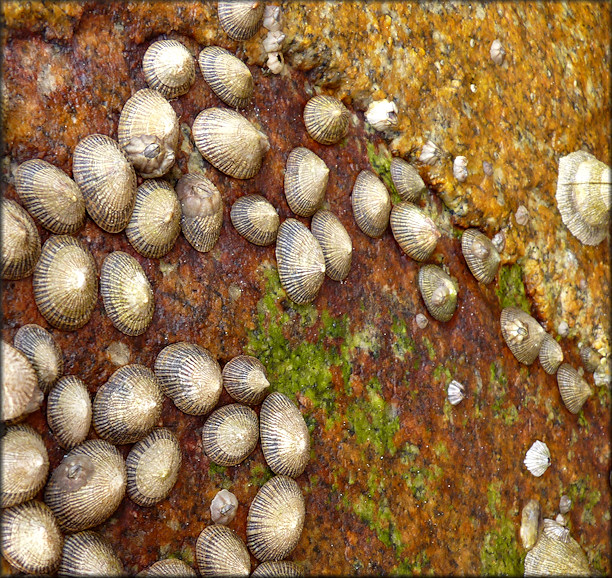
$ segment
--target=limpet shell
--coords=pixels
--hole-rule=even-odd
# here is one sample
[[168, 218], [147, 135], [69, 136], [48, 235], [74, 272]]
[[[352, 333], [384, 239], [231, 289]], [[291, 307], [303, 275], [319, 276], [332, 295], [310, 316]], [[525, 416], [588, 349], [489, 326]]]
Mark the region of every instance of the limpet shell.
[[222, 373], [223, 385], [230, 396], [236, 401], [250, 405], [257, 405], [263, 400], [271, 383], [267, 380], [265, 367], [257, 358], [246, 355], [240, 355], [230, 360], [224, 367]]
[[393, 235], [402, 250], [409, 256], [418, 261], [425, 261], [431, 256], [441, 235], [439, 230], [433, 221], [417, 206], [409, 202], [400, 202], [391, 209], [390, 222]]
[[256, 128], [252, 123], [239, 113], [233, 110], [217, 108], [209, 108], [200, 112], [193, 123], [192, 134], [197, 147], [204, 158], [220, 171], [232, 177], [239, 179], [248, 179], [254, 177], [260, 170], [264, 156], [270, 147], [267, 136]]
[[424, 265], [419, 269], [418, 282], [420, 291], [426, 306], [430, 314], [439, 321], [446, 322], [451, 319], [456, 309], [457, 303], [457, 287], [455, 283], [447, 273], [443, 269], [436, 265]]
[[136, 575], [139, 577], [167, 576], [178, 577], [196, 577], [197, 575], [195, 571], [184, 561], [174, 558], [170, 558], [158, 561]]
[[540, 505], [538, 501], [534, 499], [530, 499], [525, 505], [522, 510], [521, 517], [521, 524], [519, 534], [524, 548], [528, 550], [534, 546], [537, 540], [538, 536], [540, 521]]
[[21, 279], [31, 275], [39, 259], [41, 251], [41, 241], [36, 225], [26, 210], [14, 201], [3, 196], [1, 200], [1, 224], [2, 232], [1, 257], [2, 279], [9, 280]]
[[543, 338], [539, 353], [539, 359], [544, 371], [550, 375], [554, 375], [564, 358], [562, 349], [559, 344], [550, 334], [546, 333]]
[[362, 232], [373, 238], [382, 237], [389, 223], [389, 217], [391, 210], [391, 199], [385, 186], [375, 174], [367, 170], [359, 172], [352, 191], [351, 200], [355, 221]]
[[2, 413], [0, 417], [2, 421], [15, 420], [24, 414], [37, 410], [44, 396], [39, 388], [36, 372], [24, 354], [3, 340], [0, 349], [0, 361], [2, 385], [0, 400]]
[[500, 256], [497, 250], [491, 241], [481, 232], [477, 229], [472, 228], [464, 231], [462, 235], [461, 242], [462, 252], [470, 270], [476, 279], [483, 284], [490, 284], [494, 279], [498, 269], [500, 261]]
[[305, 516], [305, 507], [303, 495], [298, 485], [292, 478], [285, 476], [274, 476], [260, 488], [252, 502], [248, 513], [246, 530], [248, 547], [253, 555], [260, 561], [275, 560], [281, 560], [295, 548], [302, 532]]
[[295, 219], [286, 219], [279, 227], [276, 246], [276, 259], [280, 282], [290, 299], [298, 304], [309, 303], [315, 299], [323, 282], [325, 274], [325, 262], [322, 250], [318, 242], [305, 225]]
[[219, 0], [218, 5], [218, 15], [220, 24], [224, 31], [234, 40], [246, 40], [254, 36], [261, 26], [265, 7], [265, 3], [260, 1], [250, 0]]
[[569, 535], [567, 542], [542, 531], [536, 545], [526, 555], [524, 563], [525, 569], [524, 576], [541, 576], [545, 575], [556, 576], [588, 576], [592, 574], [586, 555], [578, 543]]
[[83, 225], [85, 218], [85, 202], [82, 194], [77, 184], [60, 169], [44, 160], [32, 159], [20, 164], [15, 173], [15, 188], [20, 198], [31, 215], [41, 223], [43, 227], [55, 234], [73, 234]]
[[285, 560], [281, 560], [277, 561], [270, 561], [259, 564], [255, 570], [251, 574], [251, 578], [294, 577], [299, 577], [304, 575], [301, 567], [291, 561]]
[[531, 474], [537, 477], [541, 477], [551, 464], [551, 458], [549, 449], [546, 444], [538, 440], [536, 440], [525, 454], [524, 464]]
[[328, 210], [324, 209], [319, 209], [312, 218], [311, 225], [311, 230], [313, 235], [319, 243], [323, 252], [325, 263], [325, 273], [332, 279], [336, 281], [341, 281], [346, 278], [350, 270], [352, 259], [352, 251], [353, 251], [351, 239], [342, 223], [335, 214]]
[[226, 525], [233, 521], [237, 512], [238, 504], [238, 500], [234, 494], [225, 489], [221, 489], [215, 496], [211, 502], [210, 508], [212, 523]]
[[124, 575], [123, 565], [108, 540], [95, 531], [82, 531], [66, 537], [63, 548], [61, 564], [58, 573], [62, 576], [82, 576], [86, 575], [97, 576], [115, 576]]
[[565, 406], [571, 413], [576, 414], [580, 411], [587, 399], [592, 395], [593, 391], [589, 385], [571, 365], [564, 363], [557, 369], [557, 380], [560, 393]]
[[505, 341], [511, 351], [518, 361], [529, 366], [538, 356], [545, 332], [539, 323], [531, 316], [522, 310], [516, 307], [507, 307], [502, 310], [501, 315], [501, 330]]
[[304, 147], [297, 147], [290, 152], [287, 159], [284, 178], [284, 190], [288, 205], [295, 214], [306, 217], [313, 215], [323, 202], [328, 181], [329, 169], [323, 160], [313, 152]]
[[247, 194], [237, 199], [232, 206], [230, 216], [233, 225], [239, 234], [252, 243], [261, 246], [266, 246], [272, 244], [276, 239], [280, 220], [278, 213], [271, 203], [268, 202], [263, 196], [256, 194]]
[[250, 70], [242, 61], [225, 49], [218, 46], [207, 46], [200, 53], [198, 60], [203, 77], [215, 94], [225, 103], [234, 108], [243, 108], [248, 105], [253, 95], [254, 83]]
[[101, 134], [92, 134], [81, 140], [75, 148], [73, 155], [73, 176], [83, 195], [87, 212], [96, 224], [106, 232], [115, 233], [122, 231], [128, 224], [134, 207], [137, 185], [135, 172], [126, 155], [117, 143], [109, 137]]
[[91, 425], [92, 415], [92, 405], [88, 390], [84, 383], [77, 376], [65, 376], [59, 380], [55, 387], [49, 393], [47, 404], [47, 421], [50, 428], [62, 447], [70, 449], [84, 441], [88, 434]]
[[236, 533], [224, 525], [212, 525], [204, 528], [198, 537], [196, 544], [196, 557], [201, 576], [249, 576], [251, 565], [248, 551], [244, 543]]
[[450, 405], [456, 405], [460, 403], [465, 397], [465, 389], [463, 385], [456, 380], [452, 380], [449, 384], [447, 388], [447, 395]]
[[188, 92], [195, 79], [195, 64], [193, 56], [183, 44], [175, 40], [166, 39], [153, 42], [146, 51], [143, 58], [142, 66], [145, 79], [150, 88], [156, 90], [167, 99], [172, 99]]
[[324, 145], [330, 145], [336, 143], [346, 136], [348, 132], [350, 114], [348, 110], [341, 101], [334, 97], [322, 95], [318, 95], [309, 99], [305, 106], [303, 116], [306, 129], [310, 137], [317, 142]]
[[62, 375], [64, 366], [61, 349], [53, 337], [47, 330], [36, 324], [28, 324], [21, 327], [15, 335], [13, 341], [15, 348], [22, 352], [30, 362], [37, 375], [39, 388], [45, 393], [49, 391]]
[[401, 199], [404, 201], [416, 202], [427, 189], [417, 169], [412, 165], [400, 157], [392, 157], [390, 164], [390, 172], [393, 183]]

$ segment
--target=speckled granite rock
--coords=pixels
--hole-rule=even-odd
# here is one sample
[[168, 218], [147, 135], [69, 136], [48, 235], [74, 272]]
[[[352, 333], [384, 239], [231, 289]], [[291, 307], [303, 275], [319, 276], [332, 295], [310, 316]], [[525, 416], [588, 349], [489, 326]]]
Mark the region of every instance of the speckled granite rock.
[[[584, 146], [604, 161], [610, 152], [609, 117], [609, 21], [598, 4], [441, 4], [282, 3], [287, 69], [278, 77], [264, 71], [263, 30], [246, 43], [230, 41], [219, 27], [214, 3], [3, 3], [5, 21], [3, 82], [6, 112], [3, 166], [7, 197], [17, 198], [12, 183], [15, 166], [29, 158], [42, 157], [71, 173], [71, 154], [80, 138], [97, 131], [115, 137], [120, 109], [131, 94], [146, 85], [139, 64], [148, 45], [165, 34], [183, 41], [195, 56], [204, 45], [215, 43], [230, 49], [250, 65], [258, 89], [245, 114], [267, 133], [272, 145], [259, 176], [244, 182], [225, 177], [205, 162], [194, 148], [189, 129], [199, 110], [220, 104], [198, 73], [190, 93], [171, 102], [182, 123], [181, 149], [170, 182], [187, 171], [204, 170], [224, 194], [224, 228], [213, 252], [197, 254], [181, 236], [169, 255], [158, 261], [137, 256], [123, 234], [105, 234], [90, 219], [77, 236], [90, 246], [99, 268], [107, 253], [121, 249], [139, 259], [155, 290], [156, 310], [150, 329], [134, 339], [116, 332], [99, 301], [89, 324], [75, 332], [52, 331], [64, 351], [66, 373], [80, 376], [93, 394], [122, 362], [152, 364], [166, 344], [186, 339], [207, 347], [222, 364], [241, 352], [255, 355], [267, 366], [272, 387], [291, 396], [304, 414], [312, 437], [312, 460], [298, 481], [306, 497], [307, 515], [303, 534], [292, 556], [309, 574], [412, 573], [520, 573], [525, 553], [519, 542], [520, 509], [529, 498], [539, 498], [545, 516], [554, 517], [563, 493], [574, 501], [567, 522], [597, 573], [610, 574], [610, 390], [600, 386], [577, 417], [562, 406], [554, 376], [547, 376], [536, 361], [530, 368], [518, 364], [505, 345], [499, 328], [500, 307], [512, 303], [531, 309], [551, 330], [564, 318], [573, 331], [560, 343], [569, 362], [579, 367], [578, 340], [606, 349], [609, 324], [609, 252], [606, 242], [595, 248], [582, 247], [563, 227], [554, 200], [558, 157]], [[294, 306], [279, 285], [273, 247], [254, 247], [237, 234], [229, 220], [230, 205], [243, 193], [262, 193], [278, 208], [282, 219], [292, 216], [283, 194], [283, 168], [290, 149], [300, 145], [311, 147], [331, 168], [326, 200], [350, 233], [355, 250], [352, 270], [343, 284], [326, 280], [313, 305]], [[198, 533], [210, 522], [209, 505], [217, 490], [225, 486], [237, 495], [241, 508], [231, 525], [244, 539], [248, 504], [270, 474], [259, 447], [241, 466], [215, 467], [202, 452], [199, 434], [206, 417], [186, 417], [167, 399], [160, 423], [175, 432], [185, 455], [180, 478], [169, 498], [152, 508], [141, 508], [127, 499], [99, 531], [112, 541], [127, 570], [136, 573], [162, 557], [179, 556], [195, 567], [194, 550]], [[421, 203], [444, 232], [431, 261], [446, 265], [461, 287], [458, 310], [450, 323], [439, 323], [428, 317], [417, 289], [418, 264], [402, 254], [389, 231], [378, 241], [363, 236], [352, 219], [350, 193], [358, 171], [372, 167], [384, 173], [389, 149], [412, 159], [430, 138], [450, 157], [419, 170], [433, 191]], [[306, 134], [301, 117], [304, 102], [319, 89], [339, 96], [359, 111], [373, 98], [394, 98], [400, 110], [398, 130], [384, 139], [370, 131], [357, 112], [347, 138], [337, 147], [318, 146]], [[490, 235], [503, 228], [508, 236], [500, 276], [490, 287], [476, 284], [461, 254], [459, 229], [475, 224]], [[18, 327], [32, 321], [48, 327], [34, 305], [30, 278], [3, 284], [4, 338], [11, 340]], [[553, 463], [541, 479], [532, 477], [521, 463], [535, 438], [547, 442]], [[27, 419], [44, 437], [53, 468], [64, 454], [47, 429], [44, 408]], [[445, 389], [452, 378], [466, 385], [467, 398], [456, 408], [447, 403]], [[467, 156], [469, 177], [462, 185], [452, 178], [452, 156]], [[498, 37], [508, 51], [504, 65], [493, 65], [488, 47]], [[530, 220], [518, 227], [514, 216], [520, 204], [528, 209]], [[421, 312], [430, 322], [421, 330], [414, 319]], [[484, 160], [493, 164], [493, 176], [484, 176]]]

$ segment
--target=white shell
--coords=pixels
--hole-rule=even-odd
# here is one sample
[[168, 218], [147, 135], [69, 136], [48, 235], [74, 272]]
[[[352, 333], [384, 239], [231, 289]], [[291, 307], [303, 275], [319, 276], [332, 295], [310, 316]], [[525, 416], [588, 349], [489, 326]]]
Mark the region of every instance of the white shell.
[[383, 131], [397, 126], [397, 117], [398, 109], [394, 102], [384, 99], [385, 100], [374, 101], [369, 105], [365, 115], [366, 120], [372, 127], [378, 131]]
[[442, 153], [438, 146], [432, 141], [428, 140], [423, 147], [421, 153], [418, 160], [424, 164], [434, 164], [439, 160], [442, 155]]
[[456, 405], [462, 401], [465, 397], [465, 389], [463, 385], [459, 382], [453, 379], [449, 384], [447, 390], [448, 400], [452, 405]]
[[503, 63], [506, 53], [499, 39], [495, 39], [492, 43], [490, 49], [490, 56], [493, 61], [496, 65], [500, 65]]
[[468, 174], [467, 167], [467, 158], [464, 156], [458, 156], [454, 159], [453, 168], [453, 174], [456, 179], [460, 182], [464, 182], [467, 178]]
[[527, 452], [524, 461], [524, 463], [527, 468], [534, 476], [539, 477], [543, 475], [550, 465], [551, 462], [550, 457], [550, 452], [546, 444], [538, 440], [537, 439]]

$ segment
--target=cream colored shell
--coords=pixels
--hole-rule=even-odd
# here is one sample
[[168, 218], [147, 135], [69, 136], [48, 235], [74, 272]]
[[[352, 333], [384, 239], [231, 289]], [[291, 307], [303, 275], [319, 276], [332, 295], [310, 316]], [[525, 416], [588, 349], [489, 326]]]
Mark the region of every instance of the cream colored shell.
[[342, 223], [335, 214], [328, 210], [324, 209], [320, 209], [312, 216], [311, 227], [312, 233], [319, 243], [324, 254], [326, 274], [332, 279], [336, 281], [341, 281], [346, 278], [350, 270], [353, 250], [351, 239]]
[[84, 441], [90, 431], [92, 416], [92, 403], [86, 386], [77, 376], [65, 376], [59, 380], [55, 387], [49, 393], [47, 404], [47, 423], [62, 447], [70, 449]]
[[390, 164], [390, 172], [393, 183], [401, 199], [404, 201], [416, 202], [427, 189], [420, 175], [415, 167], [401, 158], [397, 157], [392, 157]]
[[326, 145], [331, 145], [336, 143], [346, 136], [349, 126], [349, 118], [350, 114], [341, 101], [334, 97], [322, 95], [318, 95], [311, 98], [305, 105], [303, 116], [306, 129], [310, 137], [318, 143]]
[[287, 159], [284, 178], [284, 190], [288, 205], [295, 214], [306, 217], [313, 215], [323, 202], [328, 181], [329, 170], [324, 161], [313, 152], [303, 146], [292, 149]]
[[370, 171], [364, 170], [359, 173], [353, 187], [351, 198], [354, 218], [356, 223], [363, 233], [373, 238], [382, 237], [389, 223], [389, 217], [391, 210], [391, 199], [385, 186], [377, 176]]
[[231, 359], [224, 367], [222, 373], [223, 384], [226, 390], [231, 397], [238, 402], [253, 405], [259, 404], [265, 397], [270, 384], [267, 379], [265, 366], [256, 358], [248, 355], [240, 355]]
[[480, 282], [486, 284], [491, 283], [494, 279], [498, 269], [500, 261], [500, 256], [497, 250], [491, 241], [481, 232], [477, 229], [471, 228], [464, 231], [462, 235], [461, 242], [462, 251], [467, 264], [475, 278]]
[[418, 279], [418, 283], [420, 291], [426, 306], [430, 314], [439, 321], [446, 322], [451, 319], [456, 309], [457, 303], [457, 296], [458, 290], [456, 284], [453, 280], [443, 269], [436, 265], [424, 265], [419, 270]]
[[431, 256], [441, 235], [439, 230], [433, 221], [417, 206], [409, 202], [400, 202], [394, 206], [391, 211], [390, 222], [393, 235], [402, 250], [409, 256], [418, 261], [425, 261]]
[[195, 79], [195, 64], [193, 56], [183, 44], [173, 39], [164, 39], [152, 43], [144, 54], [142, 66], [145, 79], [150, 88], [156, 90], [167, 99], [172, 99], [188, 92]]
[[557, 381], [559, 389], [563, 402], [568, 410], [573, 414], [577, 414], [582, 408], [587, 399], [592, 395], [593, 391], [589, 385], [571, 365], [564, 363], [557, 369]]
[[249, 576], [251, 565], [248, 551], [244, 543], [234, 531], [223, 525], [212, 525], [204, 528], [198, 537], [196, 544], [196, 557], [201, 576]]
[[230, 213], [230, 217], [233, 225], [237, 232], [247, 240], [252, 243], [261, 246], [266, 246], [272, 244], [276, 239], [280, 220], [277, 210], [263, 196], [256, 194], [247, 194], [237, 199], [232, 206]]
[[66, 537], [63, 548], [61, 564], [59, 570], [59, 575], [64, 576], [117, 576], [124, 575], [124, 569], [120, 559], [107, 539], [94, 531], [83, 531]]
[[219, 0], [217, 4], [219, 21], [222, 28], [233, 40], [246, 40], [254, 36], [261, 26], [265, 7], [265, 3], [260, 0]]
[[29, 360], [37, 374], [39, 387], [44, 393], [48, 392], [62, 375], [64, 366], [62, 352], [56, 341], [48, 331], [36, 324], [28, 324], [21, 327], [15, 335], [13, 341], [15, 348], [21, 351]]
[[3, 196], [1, 200], [1, 273], [2, 279], [13, 280], [24, 278], [32, 274], [40, 256], [41, 250], [41, 241], [36, 225], [25, 209], [15, 202]]
[[38, 408], [44, 396], [38, 386], [38, 380], [34, 369], [24, 354], [3, 340], [0, 349], [0, 361], [2, 384], [1, 394], [0, 398], [2, 411], [0, 416], [2, 421], [8, 421], [16, 419]]
[[507, 307], [502, 310], [500, 322], [502, 334], [506, 343], [515, 357], [522, 363], [530, 365], [538, 356], [545, 332], [539, 323], [532, 317], [521, 309], [514, 307]]

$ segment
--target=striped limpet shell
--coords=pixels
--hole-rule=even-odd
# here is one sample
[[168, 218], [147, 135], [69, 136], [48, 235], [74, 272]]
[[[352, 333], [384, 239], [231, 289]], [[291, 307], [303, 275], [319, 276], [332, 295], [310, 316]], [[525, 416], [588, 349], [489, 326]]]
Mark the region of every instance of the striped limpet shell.
[[83, 442], [89, 433], [92, 417], [92, 403], [86, 386], [77, 376], [65, 376], [59, 380], [55, 387], [49, 392], [47, 404], [47, 420], [50, 428], [62, 447], [70, 449]]
[[329, 145], [336, 143], [346, 136], [348, 132], [350, 114], [348, 110], [341, 101], [334, 97], [330, 96], [319, 95], [313, 97], [306, 103], [303, 114], [305, 126], [308, 133], [311, 138], [320, 144]]
[[311, 225], [311, 230], [313, 235], [319, 243], [323, 252], [325, 261], [325, 273], [332, 279], [338, 281], [344, 280], [347, 276], [350, 270], [352, 259], [352, 242], [345, 228], [335, 214], [328, 210], [324, 209], [319, 209], [312, 218]]
[[451, 319], [456, 309], [457, 303], [457, 295], [458, 291], [455, 283], [447, 273], [438, 265], [423, 265], [419, 270], [418, 281], [420, 291], [426, 306], [430, 314], [439, 321], [446, 322]]
[[502, 310], [500, 321], [502, 334], [506, 343], [517, 360], [527, 365], [533, 363], [538, 356], [545, 332], [541, 325], [530, 315], [521, 309], [516, 307], [507, 307]]
[[391, 199], [385, 186], [375, 174], [367, 170], [359, 172], [352, 190], [351, 199], [354, 218], [356, 223], [363, 233], [373, 238], [382, 237], [389, 223], [389, 217], [391, 210]]
[[253, 405], [259, 404], [265, 397], [270, 384], [267, 379], [265, 366], [256, 358], [248, 355], [240, 355], [230, 360], [224, 367], [222, 372], [223, 384], [226, 390], [231, 397], [238, 402]]
[[329, 169], [323, 160], [313, 152], [304, 147], [297, 147], [290, 152], [287, 160], [284, 178], [284, 190], [288, 205], [295, 214], [306, 217], [313, 215], [323, 202], [328, 181]]
[[58, 572], [60, 576], [114, 576], [125, 575], [122, 563], [109, 541], [98, 533], [93, 531], [82, 531], [65, 537], [61, 564]]
[[145, 79], [150, 88], [156, 90], [167, 99], [172, 99], [188, 92], [195, 79], [195, 64], [193, 56], [183, 44], [173, 39], [164, 39], [152, 43], [148, 48], [143, 58], [142, 66]]
[[582, 408], [587, 399], [592, 395], [593, 391], [589, 384], [580, 375], [577, 370], [567, 363], [561, 364], [556, 373], [559, 390], [564, 404], [568, 410], [573, 414], [577, 414]]
[[1, 278], [7, 280], [15, 280], [25, 278], [32, 274], [41, 254], [41, 240], [36, 225], [28, 213], [18, 203], [3, 196], [1, 200], [1, 230], [2, 234], [1, 253]]
[[264, 2], [257, 0], [218, 0], [218, 15], [220, 24], [224, 31], [234, 40], [246, 40], [254, 36], [261, 26], [263, 18], [265, 6]]
[[204, 528], [198, 537], [196, 544], [196, 558], [200, 572], [202, 576], [249, 576], [251, 565], [249, 553], [244, 543], [234, 531], [223, 525], [212, 525]]
[[23, 353], [3, 340], [0, 349], [0, 361], [2, 385], [0, 398], [1, 406], [1, 421], [17, 420], [23, 415], [36, 410], [42, 401], [43, 394], [39, 387], [36, 373], [31, 364]]
[[562, 349], [559, 344], [550, 334], [546, 333], [544, 336], [539, 353], [539, 359], [544, 371], [550, 375], [554, 375], [557, 371], [558, 367], [562, 363], [564, 358]]
[[255, 570], [251, 574], [251, 578], [294, 577], [299, 577], [304, 575], [303, 570], [294, 562], [286, 560], [281, 560], [277, 561], [270, 561], [259, 564]]
[[491, 241], [481, 232], [477, 229], [471, 228], [463, 231], [461, 242], [462, 251], [471, 272], [478, 281], [485, 284], [491, 283], [494, 279], [498, 269], [500, 261], [500, 256], [497, 250]]
[[435, 223], [417, 206], [406, 201], [396, 204], [391, 211], [390, 222], [393, 235], [402, 250], [409, 256], [418, 261], [425, 261], [431, 256], [441, 235]]
[[154, 563], [146, 569], [137, 574], [138, 577], [170, 576], [175, 577], [179, 576], [184, 577], [197, 577], [196, 571], [184, 561], [174, 558], [169, 558], [167, 559], [160, 560]]
[[272, 204], [262, 196], [257, 194], [247, 194], [237, 199], [232, 206], [230, 213], [230, 217], [233, 225], [239, 234], [252, 243], [261, 246], [266, 246], [272, 244], [276, 239], [280, 220], [278, 213]]
[[419, 173], [415, 167], [403, 159], [398, 157], [392, 157], [390, 164], [390, 172], [393, 183], [401, 199], [404, 201], [416, 202], [427, 189]]

